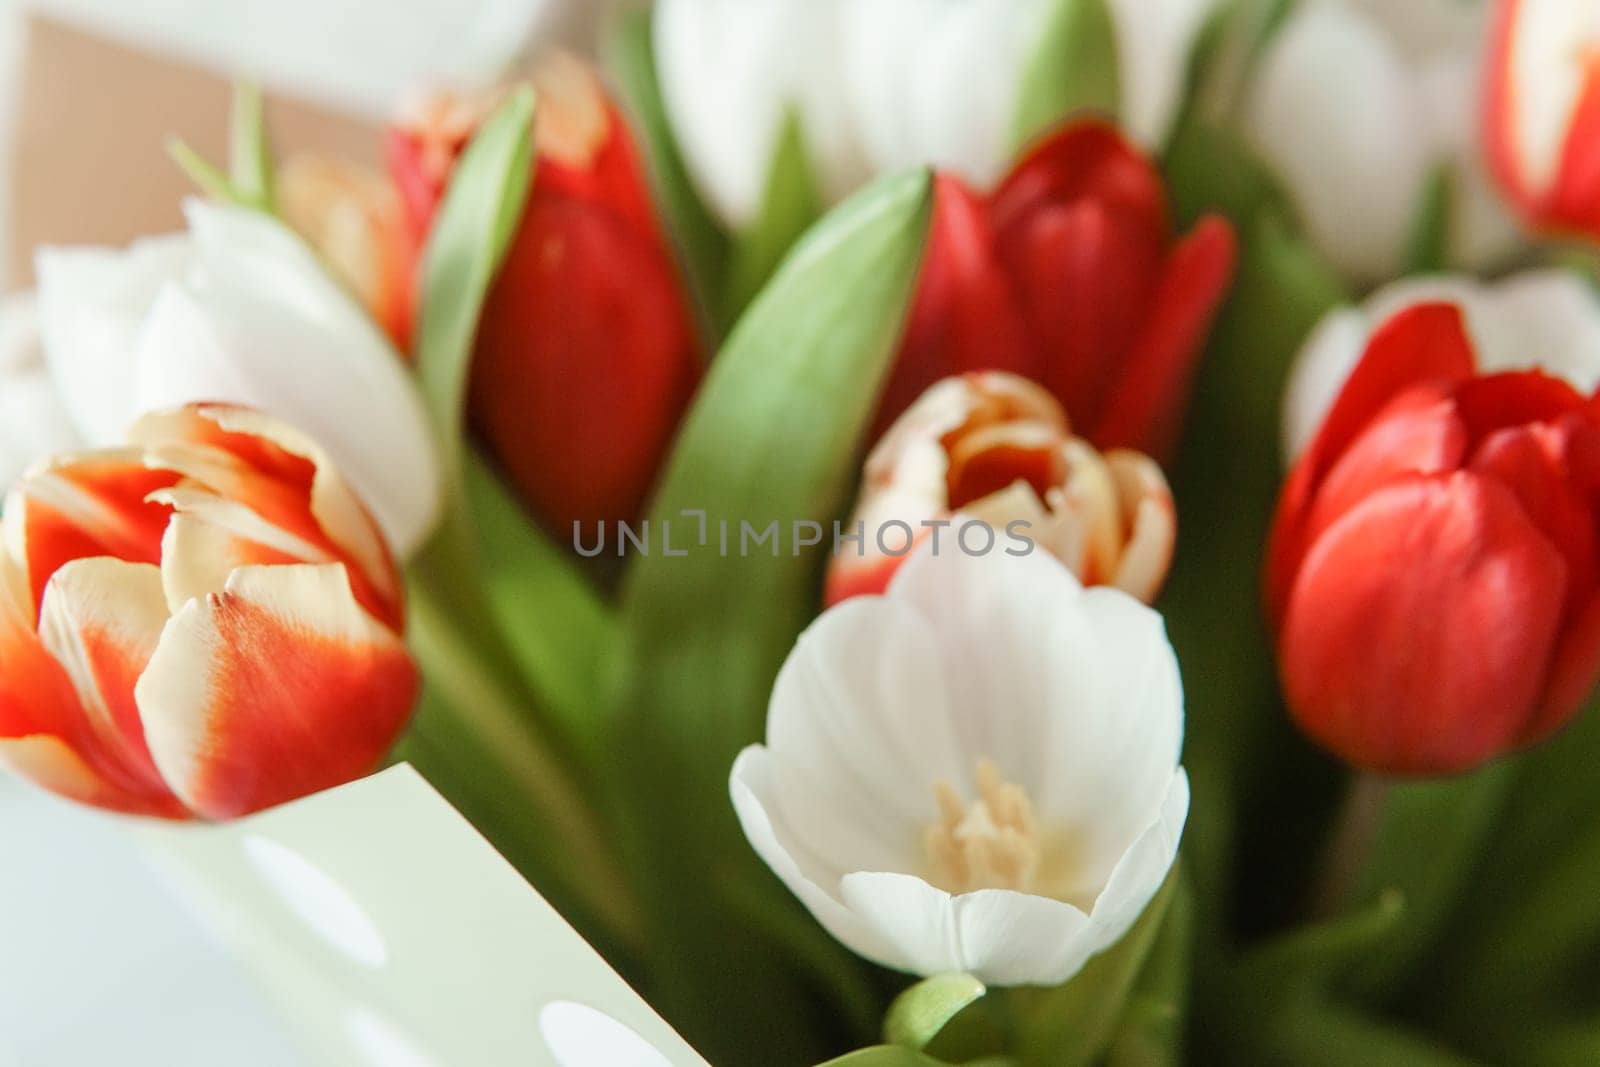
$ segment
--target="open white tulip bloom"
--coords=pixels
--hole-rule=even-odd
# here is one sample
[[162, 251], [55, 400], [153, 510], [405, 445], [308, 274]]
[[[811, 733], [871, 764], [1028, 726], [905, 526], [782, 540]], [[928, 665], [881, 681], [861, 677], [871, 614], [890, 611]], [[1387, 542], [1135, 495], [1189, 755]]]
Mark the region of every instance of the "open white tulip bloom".
[[1335, 309], [1321, 321], [1297, 356], [1286, 389], [1283, 431], [1285, 455], [1290, 463], [1308, 445], [1367, 346], [1373, 332], [1397, 312], [1420, 303], [1449, 302], [1461, 307], [1480, 371], [1485, 373], [1537, 369], [1565, 380], [1586, 395], [1600, 387], [1600, 299], [1589, 284], [1568, 270], [1541, 270], [1514, 275], [1496, 283], [1482, 283], [1462, 275], [1406, 279], [1380, 289], [1359, 306]]
[[1310, 0], [1300, 5], [1268, 43], [1246, 101], [1246, 123], [1253, 142], [1285, 184], [1313, 240], [1339, 269], [1357, 281], [1375, 281], [1399, 274], [1435, 175], [1446, 168], [1452, 181], [1446, 245], [1451, 264], [1473, 268], [1491, 266], [1516, 247], [1518, 231], [1492, 185], [1477, 133], [1481, 70], [1492, 5], [1483, 0]]
[[265, 214], [193, 199], [186, 204], [189, 233], [146, 239], [125, 249], [47, 248], [37, 255], [41, 333], [46, 359], [66, 409], [84, 439], [94, 446], [119, 443], [138, 415], [201, 400], [234, 403], [260, 409], [298, 427], [320, 442], [357, 490], [398, 555], [410, 554], [431, 531], [440, 509], [440, 474], [427, 413], [400, 355], [361, 307], [299, 237]]
[[[1053, 0], [660, 0], [655, 9], [655, 53], [665, 106], [684, 156], [702, 195], [728, 225], [741, 228], [758, 214], [780, 131], [789, 113], [798, 116], [812, 165], [825, 195], [835, 200], [874, 174], [933, 164], [984, 187], [999, 179], [1008, 165], [1022, 77]], [[1162, 147], [1175, 120], [1195, 39], [1219, 0], [1106, 0], [1117, 49], [1121, 124], [1134, 140], [1151, 149]]]
[[29, 467], [52, 454], [77, 448], [80, 442], [50, 378], [39, 342], [35, 298], [31, 292], [13, 294], [0, 303], [0, 484], [9, 485]]
[[800, 639], [777, 679], [769, 710], [767, 745], [745, 749], [732, 769], [731, 796], [754, 849], [834, 937], [876, 963], [922, 975], [963, 970], [990, 984], [1060, 984], [1126, 933], [1164, 882], [1176, 855], [1190, 800], [1187, 778], [1179, 763], [1184, 713], [1178, 666], [1159, 615], [1118, 590], [1081, 587], [1070, 571], [1043, 551], [1020, 557], [923, 552], [902, 566], [885, 597], [855, 597], [827, 611]]

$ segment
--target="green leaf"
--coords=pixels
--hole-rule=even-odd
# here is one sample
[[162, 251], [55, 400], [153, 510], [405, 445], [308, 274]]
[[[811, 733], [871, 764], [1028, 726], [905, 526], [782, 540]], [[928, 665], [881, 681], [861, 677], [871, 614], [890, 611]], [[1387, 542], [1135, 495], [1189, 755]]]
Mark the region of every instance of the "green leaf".
[[676, 144], [661, 95], [655, 62], [650, 11], [642, 10], [624, 13], [607, 43], [605, 60], [617, 83], [636, 134], [640, 137], [655, 192], [709, 337], [715, 337], [713, 315], [720, 307], [729, 250], [728, 238], [700, 198]]
[[1090, 960], [1081, 972], [1064, 985], [1052, 990], [1015, 989], [1005, 992], [1015, 1002], [1021, 1026], [1019, 1052], [1024, 1063], [1041, 1067], [1066, 1067], [1097, 1062], [1106, 1051], [1129, 1004], [1130, 997], [1162, 929], [1168, 908], [1175, 896], [1180, 873], [1175, 869], [1133, 928], [1113, 947]]
[[173, 138], [167, 142], [168, 155], [197, 187], [212, 199], [227, 203], [239, 203], [237, 195], [228, 176], [202, 156], [191, 146], [181, 139]]
[[608, 696], [602, 687], [603, 669], [616, 643], [616, 621], [612, 611], [578, 567], [566, 546], [551, 541], [482, 458], [470, 450], [465, 457], [465, 489], [477, 535], [477, 551], [485, 589], [506, 637], [543, 708], [558, 721], [561, 734], [574, 745], [586, 766], [593, 767], [604, 757], [611, 727]]
[[[614, 767], [639, 819], [627, 836], [657, 912], [654, 933], [663, 1010], [715, 1062], [793, 1061], [819, 1049], [819, 1034], [792, 1010], [793, 997], [806, 997], [800, 974], [735, 934], [714, 887], [749, 870], [772, 892], [783, 891], [761, 872], [733, 817], [727, 794], [727, 775], [738, 750], [761, 736], [767, 700], [779, 664], [818, 607], [822, 552], [792, 548], [793, 523], [812, 522], [827, 531], [849, 501], [869, 420], [892, 359], [917, 276], [931, 208], [931, 177], [922, 171], [876, 181], [829, 214], [801, 240], [745, 314], [714, 364], [684, 425], [654, 502], [650, 523], [658, 545], [669, 536], [681, 556], [658, 551], [635, 559], [623, 590], [620, 713]], [[781, 530], [782, 550], [739, 549], [742, 522], [763, 533], [771, 522]], [[696, 543], [700, 520], [685, 511], [704, 512], [705, 544]], [[726, 556], [718, 549], [724, 521], [731, 541]]]
[[1255, 1004], [1243, 1010], [1259, 1012], [1251, 1028], [1263, 1036], [1239, 1051], [1250, 1054], [1239, 1062], [1294, 1064], [1300, 1067], [1475, 1067], [1480, 1062], [1451, 1051], [1434, 1038], [1407, 1029], [1397, 1023], [1363, 1014], [1344, 1005], [1309, 996], [1283, 1004]]
[[483, 306], [526, 203], [532, 166], [532, 126], [534, 102], [533, 92], [524, 86], [498, 107], [473, 138], [456, 167], [424, 253], [422, 299], [417, 357], [421, 385], [440, 441], [446, 473], [459, 485], [464, 403], [475, 336]]
[[1275, 178], [1235, 129], [1194, 118], [1180, 125], [1169, 147], [1164, 168], [1176, 217], [1182, 226], [1189, 226], [1204, 213], [1218, 212], [1247, 227], [1266, 209], [1279, 209], [1284, 201]]
[[1241, 988], [1264, 1003], [1298, 989], [1320, 986], [1352, 969], [1372, 952], [1381, 951], [1384, 944], [1394, 935], [1405, 912], [1403, 895], [1397, 890], [1387, 890], [1373, 904], [1340, 917], [1287, 932], [1243, 954], [1237, 967]]
[[1023, 69], [1011, 139], [1014, 152], [1022, 150], [1043, 132], [1072, 116], [1087, 112], [1115, 118], [1118, 112], [1121, 90], [1115, 27], [1105, 0], [1052, 0], [1042, 31]]
[[1392, 992], [1418, 966], [1427, 962], [1438, 938], [1464, 896], [1475, 891], [1476, 870], [1504, 808], [1515, 770], [1510, 761], [1501, 761], [1472, 774], [1448, 779], [1400, 783], [1389, 787], [1379, 824], [1354, 899], [1370, 904], [1390, 891], [1399, 891], [1407, 904], [1404, 919], [1380, 949], [1363, 960], [1351, 983], [1368, 997], [1380, 998]]
[[986, 987], [977, 979], [966, 973], [954, 973], [934, 976], [920, 981], [903, 992], [894, 1000], [884, 1020], [884, 1037], [887, 1043], [917, 1050], [923, 1050], [958, 1013], [985, 995]]
[[1181, 873], [1160, 932], [1131, 994], [1106, 1059], [1112, 1067], [1155, 1067], [1182, 1063], [1181, 1048], [1190, 977], [1193, 902], [1190, 887]]
[[942, 1062], [924, 1054], [897, 1045], [882, 1045], [859, 1050], [828, 1061], [819, 1067], [942, 1067]]
[[807, 152], [799, 113], [791, 109], [787, 114], [771, 162], [761, 213], [748, 229], [738, 234], [734, 242], [723, 321], [734, 321], [770, 277], [790, 247], [821, 213], [822, 205]]
[[1453, 169], [1446, 164], [1436, 169], [1424, 190], [1408, 247], [1406, 274], [1434, 273], [1447, 269], [1449, 256], [1450, 223], [1456, 196]]
[[259, 86], [248, 81], [235, 84], [230, 137], [230, 179], [235, 198], [241, 204], [268, 213], [275, 211], [275, 169], [265, 121], [263, 96]]

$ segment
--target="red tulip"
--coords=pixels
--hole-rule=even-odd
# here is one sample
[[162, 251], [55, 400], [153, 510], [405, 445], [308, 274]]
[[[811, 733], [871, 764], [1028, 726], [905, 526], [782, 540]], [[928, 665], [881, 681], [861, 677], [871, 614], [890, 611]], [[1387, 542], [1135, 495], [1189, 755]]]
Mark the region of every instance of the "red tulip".
[[[522, 221], [485, 310], [477, 341], [469, 398], [472, 423], [528, 504], [555, 529], [637, 516], [701, 372], [686, 294], [650, 198], [639, 156], [626, 124], [590, 69], [571, 57], [556, 56], [538, 73], [537, 163]], [[418, 232], [426, 233], [456, 156], [488, 109], [484, 100], [436, 102], [390, 135], [390, 167]]]
[[1499, 0], [1488, 71], [1484, 113], [1490, 162], [1498, 180], [1528, 224], [1541, 230], [1578, 233], [1600, 240], [1600, 10], [1589, 0]]
[[1230, 224], [1218, 217], [1207, 217], [1174, 245], [1163, 186], [1157, 170], [1110, 126], [1089, 121], [1064, 128], [1035, 146], [993, 193], [983, 197], [952, 176], [940, 176], [929, 248], [906, 336], [879, 415], [880, 431], [938, 379], [972, 370], [1008, 370], [1040, 382], [1064, 405], [1077, 431], [1100, 448], [1127, 447], [1162, 457], [1176, 444], [1195, 361], [1231, 276], [1236, 249]]
[[1483, 374], [1454, 305], [1425, 303], [1400, 312], [1376, 333], [1305, 454], [1296, 462], [1279, 504], [1269, 557], [1267, 601], [1278, 636], [1281, 675], [1291, 712], [1310, 737], [1356, 766], [1385, 773], [1432, 774], [1463, 771], [1547, 735], [1575, 715], [1600, 674], [1600, 540], [1600, 407], [1564, 381], [1536, 371]]
[[6, 499], [0, 555], [0, 763], [64, 796], [108, 809], [176, 818], [238, 816], [346, 782], [373, 770], [406, 726], [419, 678], [404, 644], [400, 576], [375, 524], [316, 446], [281, 423], [245, 409], [206, 405], [144, 418], [131, 431], [133, 447], [59, 458], [25, 475]]

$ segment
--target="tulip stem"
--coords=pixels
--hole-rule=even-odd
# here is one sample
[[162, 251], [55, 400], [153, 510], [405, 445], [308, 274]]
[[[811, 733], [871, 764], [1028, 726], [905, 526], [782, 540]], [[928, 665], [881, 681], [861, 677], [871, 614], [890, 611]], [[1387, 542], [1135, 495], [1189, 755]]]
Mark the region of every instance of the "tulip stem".
[[480, 757], [475, 776], [453, 776], [456, 787], [469, 788], [491, 810], [512, 812], [512, 817], [538, 823], [544, 839], [541, 860], [522, 873], [558, 883], [620, 942], [636, 943], [642, 931], [640, 914], [600, 820], [581, 787], [541, 730], [519, 678], [492, 654], [500, 644], [492, 620], [463, 612], [458, 582], [451, 586], [448, 568], [429, 567], [424, 556], [410, 588], [411, 639], [428, 684], [443, 698], [421, 716], [415, 728], [429, 742], [440, 740], [444, 747], [468, 742]]

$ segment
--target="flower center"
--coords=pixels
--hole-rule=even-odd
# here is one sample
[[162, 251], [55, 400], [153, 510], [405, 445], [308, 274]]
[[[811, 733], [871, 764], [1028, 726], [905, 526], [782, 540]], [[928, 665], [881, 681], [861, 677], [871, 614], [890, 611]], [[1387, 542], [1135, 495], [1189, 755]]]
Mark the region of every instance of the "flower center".
[[955, 894], [984, 889], [1003, 889], [1032, 892], [1037, 884], [1041, 857], [1040, 836], [1031, 801], [1023, 788], [1004, 779], [993, 761], [982, 759], [977, 764], [978, 799], [966, 804], [958, 791], [946, 781], [935, 783], [934, 791], [940, 812], [939, 820], [926, 828], [924, 836], [932, 883]]

